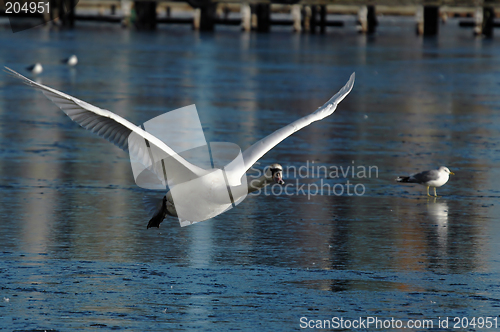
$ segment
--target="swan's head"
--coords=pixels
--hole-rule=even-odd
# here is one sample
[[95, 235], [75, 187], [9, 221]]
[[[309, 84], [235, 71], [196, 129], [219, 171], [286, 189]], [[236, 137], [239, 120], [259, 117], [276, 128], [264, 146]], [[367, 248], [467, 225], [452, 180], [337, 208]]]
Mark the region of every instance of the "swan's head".
[[269, 166], [269, 170], [271, 173], [272, 179], [277, 183], [281, 185], [282, 185], [285, 183], [282, 177], [283, 173], [283, 169], [281, 165], [276, 163]]
[[439, 169], [440, 172], [444, 172], [448, 174], [455, 175], [454, 173], [450, 171], [447, 167], [443, 166], [442, 165]]

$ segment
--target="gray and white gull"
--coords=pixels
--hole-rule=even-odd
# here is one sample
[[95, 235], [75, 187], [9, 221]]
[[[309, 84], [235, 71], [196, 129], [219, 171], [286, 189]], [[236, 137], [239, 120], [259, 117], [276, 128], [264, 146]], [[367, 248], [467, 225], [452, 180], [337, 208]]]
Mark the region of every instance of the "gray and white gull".
[[434, 187], [434, 197], [438, 197], [437, 195], [436, 188], [442, 186], [447, 183], [449, 179], [449, 175], [455, 175], [446, 166], [442, 166], [437, 169], [433, 170], [429, 170], [418, 173], [408, 176], [399, 176], [396, 180], [397, 182], [406, 183], [415, 183], [420, 184], [426, 186], [427, 190], [427, 196], [431, 196], [429, 193], [429, 187]]
[[73, 54], [67, 58], [61, 60], [61, 63], [65, 64], [70, 67], [73, 67], [77, 65], [78, 64], [78, 60], [77, 56]]
[[27, 70], [32, 73], [32, 74], [37, 75], [41, 74], [43, 72], [43, 68], [41, 64], [42, 63], [36, 63], [27, 67], [26, 66], [26, 71]]

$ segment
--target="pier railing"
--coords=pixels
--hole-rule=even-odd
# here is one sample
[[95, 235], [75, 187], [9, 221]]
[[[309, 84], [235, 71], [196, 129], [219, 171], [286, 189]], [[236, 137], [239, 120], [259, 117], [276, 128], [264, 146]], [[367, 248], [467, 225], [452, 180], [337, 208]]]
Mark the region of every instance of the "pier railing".
[[[127, 26], [133, 26], [139, 29], [155, 29], [157, 24], [170, 23], [180, 23], [191, 24], [195, 30], [213, 30], [216, 24], [240, 25], [243, 30], [270, 31], [271, 25], [292, 25], [294, 31], [325, 32], [326, 26], [343, 26], [343, 22], [327, 20], [327, 14], [333, 13], [356, 14], [358, 18], [357, 29], [363, 33], [374, 33], [377, 25], [377, 14], [384, 13], [414, 15], [416, 19], [416, 32], [425, 35], [434, 35], [438, 33], [439, 20], [444, 19], [451, 13], [466, 13], [474, 19], [463, 25], [473, 27], [474, 33], [492, 36], [494, 27], [499, 25], [495, 20], [495, 10], [500, 14], [500, 0], [249, 0], [245, 1], [235, 0], [78, 0], [43, 0], [49, 2], [54, 10], [49, 15], [44, 15], [44, 20], [72, 27], [77, 20], [117, 22]], [[270, 13], [288, 11], [290, 19], [272, 19]], [[184, 13], [192, 11], [191, 15], [172, 16], [173, 8], [182, 8]], [[0, 4], [0, 15], [5, 15], [5, 4], [10, 1], [6, 0]], [[42, 0], [16, 0], [22, 3]], [[238, 15], [228, 15], [237, 11]], [[59, 16], [58, 11], [65, 14]]]

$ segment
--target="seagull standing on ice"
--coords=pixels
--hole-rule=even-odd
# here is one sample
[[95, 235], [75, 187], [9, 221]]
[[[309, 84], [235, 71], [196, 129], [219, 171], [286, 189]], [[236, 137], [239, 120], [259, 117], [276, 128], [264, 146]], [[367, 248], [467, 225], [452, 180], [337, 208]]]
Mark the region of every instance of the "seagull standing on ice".
[[456, 175], [447, 168], [448, 167], [442, 166], [437, 169], [426, 171], [408, 176], [399, 176], [396, 180], [397, 182], [408, 183], [415, 183], [423, 185], [427, 187], [427, 196], [431, 196], [429, 193], [429, 187], [434, 187], [434, 197], [438, 197], [436, 191], [436, 187], [440, 187], [447, 183], [449, 179], [449, 175]]
[[[284, 127], [277, 130], [254, 144], [242, 153], [243, 162], [236, 164], [232, 162], [225, 166], [225, 181], [211, 175], [217, 172], [198, 167], [174, 152], [172, 148], [155, 136], [114, 113], [97, 107], [59, 91], [33, 81], [6, 67], [7, 71], [27, 84], [40, 90], [76, 123], [113, 143], [131, 154], [137, 155], [138, 146], [128, 138], [132, 133], [141, 140], [146, 142], [149, 150], [151, 146], [170, 157], [166, 159], [173, 169], [183, 169], [190, 179], [200, 180], [201, 186], [197, 187], [190, 187], [189, 197], [194, 195], [207, 200], [208, 211], [206, 216], [200, 215], [194, 222], [205, 220], [227, 211], [231, 204], [221, 203], [210, 194], [203, 196], [203, 192], [212, 193], [221, 188], [225, 190], [229, 184], [239, 183], [249, 169], [261, 158], [275, 146], [289, 136], [301, 129], [332, 114], [336, 109], [338, 104], [349, 94], [353, 87], [355, 78], [354, 72], [344, 87], [322, 106], [312, 113], [299, 119]], [[174, 205], [171, 189], [157, 205], [154, 214], [147, 227], [158, 227], [166, 215], [177, 216], [180, 207], [198, 210], [199, 206], [193, 206], [189, 198], [184, 202], [178, 202]], [[257, 190], [273, 183], [284, 184], [282, 177], [282, 167], [278, 164], [272, 164], [259, 179], [252, 180], [245, 189], [245, 193]], [[147, 151], [141, 155], [143, 165], [151, 165], [151, 160]], [[245, 196], [233, 197], [234, 201], [246, 197]]]
[[78, 62], [78, 57], [77, 59], [76, 55], [71, 55], [71, 56], [65, 59], [61, 60], [61, 62], [71, 67], [75, 66]]
[[37, 75], [41, 74], [43, 72], [43, 68], [41, 64], [40, 63], [36, 63], [26, 68], [26, 70], [30, 71], [32, 74]]

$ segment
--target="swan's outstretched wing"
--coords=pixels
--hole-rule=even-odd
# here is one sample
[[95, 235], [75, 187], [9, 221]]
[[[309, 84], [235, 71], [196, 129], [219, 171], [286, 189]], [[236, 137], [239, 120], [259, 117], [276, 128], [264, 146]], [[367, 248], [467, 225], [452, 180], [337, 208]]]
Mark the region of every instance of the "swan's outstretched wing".
[[[243, 152], [243, 156], [245, 167], [244, 173], [256, 162], [275, 146], [283, 140], [297, 131], [307, 126], [313, 122], [320, 120], [332, 114], [335, 110], [337, 106], [349, 93], [353, 88], [355, 77], [355, 73], [353, 73], [344, 87], [327, 102], [317, 110], [311, 114], [299, 119], [292, 123], [276, 131], [257, 142]], [[241, 176], [244, 174], [239, 174], [237, 175]]]
[[147, 143], [148, 147], [153, 146], [165, 153], [161, 155], [171, 157], [169, 161], [174, 161], [184, 168], [190, 171], [193, 176], [197, 177], [207, 172], [206, 171], [190, 163], [176, 153], [162, 141], [156, 137], [125, 119], [114, 113], [97, 107], [71, 96], [41, 84], [35, 82], [29, 79], [9, 68], [5, 67], [9, 73], [18, 78], [28, 85], [39, 89], [66, 114], [75, 122], [84, 128], [111, 142], [122, 149], [131, 153], [143, 164], [147, 166], [158, 164], [158, 161], [152, 161], [150, 153], [139, 144], [134, 144], [134, 146], [129, 146], [129, 135], [134, 131], [136, 137], [142, 137]]

